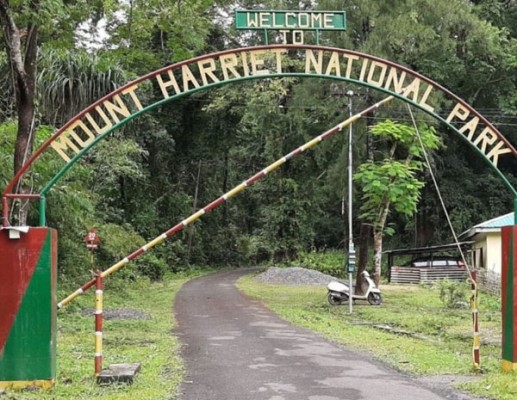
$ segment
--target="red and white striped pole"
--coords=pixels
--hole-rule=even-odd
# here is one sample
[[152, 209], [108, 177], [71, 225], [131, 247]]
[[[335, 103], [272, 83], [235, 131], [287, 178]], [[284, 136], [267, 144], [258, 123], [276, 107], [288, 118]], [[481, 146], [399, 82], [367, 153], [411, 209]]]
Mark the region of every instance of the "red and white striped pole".
[[103, 340], [102, 336], [103, 322], [103, 279], [101, 271], [97, 271], [95, 279], [96, 286], [95, 299], [95, 376], [99, 375], [102, 369], [102, 350]]
[[[152, 248], [181, 231], [187, 226], [193, 223], [203, 215], [210, 212], [245, 189], [251, 186], [284, 164], [289, 160], [297, 156], [339, 132], [346, 127], [367, 114], [394, 99], [394, 96], [390, 96], [358, 113], [299, 147], [273, 163], [247, 180], [238, 185], [228, 192], [173, 227], [101, 273], [102, 277], [104, 278], [117, 271], [133, 260]], [[95, 284], [95, 278], [86, 283], [77, 290], [56, 305], [59, 309], [83, 293]]]
[[471, 307], [474, 333], [473, 338], [473, 366], [475, 370], [480, 370], [480, 342], [479, 327], [478, 316], [477, 283], [477, 271], [473, 270], [470, 273], [472, 295], [471, 298]]

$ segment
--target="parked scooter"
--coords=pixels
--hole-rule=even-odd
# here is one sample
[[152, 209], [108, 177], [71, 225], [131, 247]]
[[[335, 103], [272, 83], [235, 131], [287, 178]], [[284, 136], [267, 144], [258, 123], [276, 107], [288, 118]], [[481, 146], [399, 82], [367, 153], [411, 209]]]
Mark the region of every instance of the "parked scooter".
[[[360, 295], [352, 294], [352, 300], [368, 300], [369, 304], [374, 305], [378, 305], [382, 304], [382, 297], [380, 289], [377, 287], [367, 271], [362, 271], [361, 276], [368, 282], [368, 287], [364, 295]], [[341, 282], [333, 281], [328, 284], [328, 302], [332, 305], [340, 305], [349, 301], [349, 287]]]

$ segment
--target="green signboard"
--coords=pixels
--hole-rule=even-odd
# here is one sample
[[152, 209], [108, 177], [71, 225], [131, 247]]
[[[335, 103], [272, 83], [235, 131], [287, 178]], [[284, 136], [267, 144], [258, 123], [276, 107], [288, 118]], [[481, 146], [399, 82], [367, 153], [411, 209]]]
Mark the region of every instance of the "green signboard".
[[238, 10], [235, 14], [236, 29], [249, 30], [264, 30], [268, 29], [283, 30], [346, 30], [346, 13], [343, 11], [292, 11]]

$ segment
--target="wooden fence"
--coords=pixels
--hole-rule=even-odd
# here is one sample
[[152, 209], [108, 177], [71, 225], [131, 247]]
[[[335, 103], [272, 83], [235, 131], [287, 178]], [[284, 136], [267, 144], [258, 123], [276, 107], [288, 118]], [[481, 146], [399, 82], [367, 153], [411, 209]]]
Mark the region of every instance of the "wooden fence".
[[423, 268], [406, 266], [392, 266], [390, 270], [390, 283], [396, 283], [413, 284], [428, 283], [443, 279], [447, 279], [455, 281], [464, 281], [467, 279], [468, 275], [466, 268], [454, 266], [440, 267], [427, 267]]

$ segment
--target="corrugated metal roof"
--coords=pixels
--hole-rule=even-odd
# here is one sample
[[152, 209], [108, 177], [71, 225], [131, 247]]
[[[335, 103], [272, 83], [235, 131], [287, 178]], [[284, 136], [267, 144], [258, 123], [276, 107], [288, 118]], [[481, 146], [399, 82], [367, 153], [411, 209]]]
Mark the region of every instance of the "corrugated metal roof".
[[497, 217], [474, 226], [474, 228], [500, 228], [504, 226], [513, 225], [514, 223], [514, 213], [512, 212], [507, 214]]
[[441, 245], [430, 246], [426, 247], [397, 249], [387, 250], [382, 253], [386, 253], [384, 254], [403, 255], [429, 254], [436, 252], [453, 251], [457, 251], [459, 245], [463, 251], [472, 246], [476, 241], [466, 241], [468, 242], [463, 242]]
[[481, 233], [496, 232], [500, 231], [501, 227], [510, 225], [514, 225], [514, 213], [513, 212], [497, 217], [474, 226], [461, 234], [458, 237], [459, 240], [467, 240], [472, 238], [476, 235]]

